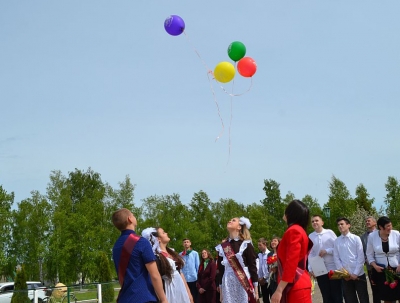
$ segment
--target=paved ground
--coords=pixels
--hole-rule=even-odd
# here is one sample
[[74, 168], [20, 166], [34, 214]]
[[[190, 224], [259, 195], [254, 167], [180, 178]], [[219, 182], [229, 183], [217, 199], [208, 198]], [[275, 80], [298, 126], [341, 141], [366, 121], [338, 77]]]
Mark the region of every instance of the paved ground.
[[[312, 302], [315, 303], [323, 303], [321, 294], [317, 283], [315, 286], [314, 293], [312, 297]], [[372, 295], [370, 285], [367, 277], [367, 283], [370, 300], [370, 303], [372, 303]]]

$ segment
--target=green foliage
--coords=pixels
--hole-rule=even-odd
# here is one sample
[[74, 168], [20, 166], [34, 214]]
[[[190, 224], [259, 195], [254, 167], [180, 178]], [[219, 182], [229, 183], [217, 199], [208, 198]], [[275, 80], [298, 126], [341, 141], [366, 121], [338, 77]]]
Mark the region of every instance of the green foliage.
[[[0, 217], [2, 224], [0, 228], [0, 268], [2, 275], [13, 276], [15, 264], [24, 264], [26, 277], [30, 280], [39, 280], [40, 276], [39, 260], [43, 259], [44, 279], [54, 284], [59, 281], [67, 284], [74, 283], [80, 278], [92, 281], [99, 280], [105, 265], [99, 266], [100, 254], [104, 254], [101, 258], [110, 260], [112, 247], [120, 232], [112, 225], [111, 216], [114, 211], [122, 207], [132, 210], [138, 221], [137, 233], [149, 226], [161, 226], [168, 232], [171, 239], [170, 246], [176, 250], [182, 251], [182, 238], [191, 238], [193, 249], [200, 251], [205, 248], [214, 253], [214, 247], [229, 235], [225, 226], [232, 217], [247, 216], [252, 223], [251, 232], [254, 245], [261, 236], [269, 240], [273, 235], [282, 236], [287, 227], [282, 218], [286, 205], [296, 197], [290, 190], [282, 199], [279, 183], [271, 179], [265, 179], [263, 190], [266, 196], [258, 203], [244, 205], [231, 198], [224, 198], [213, 202], [204, 191], [195, 192], [191, 200], [183, 202], [178, 194], [159, 196], [151, 196], [145, 199], [140, 207], [134, 205], [134, 194], [135, 186], [128, 176], [114, 188], [102, 181], [100, 174], [89, 168], [87, 171], [75, 170], [64, 176], [59, 170], [51, 173], [46, 196], [32, 190], [31, 196], [17, 204], [17, 209], [11, 210], [14, 200], [14, 193], [9, 194], [0, 185]], [[386, 210], [396, 229], [400, 228], [400, 183], [395, 177], [389, 177], [385, 185], [387, 193], [385, 200], [386, 209], [380, 209], [378, 215], [373, 205], [374, 199], [370, 198], [366, 188], [361, 184], [357, 186], [353, 199], [344, 183], [333, 175], [329, 186], [330, 192], [328, 201], [324, 206], [331, 207], [331, 219], [324, 218], [325, 226], [337, 232], [335, 220], [339, 216], [346, 216], [352, 221], [352, 232], [358, 234], [363, 231], [365, 216], [370, 214], [378, 216], [384, 215]], [[309, 207], [311, 214], [323, 214], [320, 203], [309, 194], [300, 199]], [[111, 266], [111, 277], [116, 277], [115, 268]], [[112, 278], [100, 278], [108, 283]]]
[[98, 268], [99, 268], [99, 280], [102, 284], [102, 301], [105, 303], [109, 303], [114, 302], [114, 288], [112, 282], [111, 284], [112, 276], [110, 262], [105, 252], [100, 252]]
[[343, 181], [340, 180], [333, 175], [329, 186], [330, 191], [328, 203], [324, 206], [330, 207], [330, 213], [331, 215], [330, 220], [331, 224], [329, 227], [335, 232], [338, 233], [337, 228], [332, 228], [330, 227], [336, 226], [336, 219], [340, 217], [345, 217], [349, 218], [356, 210], [356, 204], [354, 200], [351, 196], [349, 191]]
[[25, 272], [24, 267], [21, 267], [21, 269], [17, 270], [16, 277], [14, 283], [14, 292], [11, 301], [11, 303], [30, 303], [30, 300], [28, 296], [28, 288], [27, 288]]
[[9, 194], [5, 191], [1, 185], [0, 186], [0, 239], [0, 276], [11, 276], [12, 272], [9, 265], [10, 257], [9, 252], [11, 244], [11, 232], [12, 224], [11, 207], [14, 201], [14, 193]]
[[270, 223], [269, 237], [276, 236], [282, 237], [283, 234], [286, 228], [286, 224], [283, 220], [283, 217], [286, 204], [282, 201], [279, 186], [281, 185], [274, 180], [270, 179], [264, 181], [264, 185], [263, 189], [265, 193], [265, 197], [261, 202], [264, 206], [266, 210], [268, 221]]
[[[317, 201], [317, 199], [315, 199], [310, 195], [305, 195], [305, 196], [301, 201], [309, 208], [310, 212], [310, 220], [313, 215], [318, 215], [323, 216], [323, 213], [321, 207]], [[310, 223], [307, 230], [309, 234], [310, 233], [314, 231]], [[329, 225], [325, 225], [325, 228], [328, 228], [328, 226]], [[326, 224], [330, 222], [324, 222]], [[330, 226], [329, 226], [330, 229], [332, 227]]]
[[386, 191], [387, 193], [384, 201], [386, 206], [386, 210], [387, 216], [391, 219], [393, 226], [396, 230], [400, 228], [400, 210], [399, 212], [400, 206], [400, 184], [399, 180], [392, 176], [390, 176], [387, 181], [385, 185]]

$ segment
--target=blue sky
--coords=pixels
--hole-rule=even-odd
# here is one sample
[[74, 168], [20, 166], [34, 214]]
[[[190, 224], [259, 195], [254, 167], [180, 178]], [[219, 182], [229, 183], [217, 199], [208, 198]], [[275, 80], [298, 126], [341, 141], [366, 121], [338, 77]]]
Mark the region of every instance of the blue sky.
[[[30, 196], [31, 189], [45, 193], [51, 170], [61, 170], [65, 175], [76, 168], [86, 170], [89, 166], [114, 187], [128, 174], [136, 185], [136, 202], [151, 195], [180, 194], [183, 202], [189, 202], [195, 191], [204, 190], [213, 201], [228, 197], [245, 204], [264, 199], [263, 180], [271, 178], [280, 183], [283, 197], [289, 189], [299, 198], [309, 193], [322, 204], [328, 200], [330, 176], [335, 175], [347, 185], [352, 194], [359, 183], [363, 183], [379, 206], [383, 201], [387, 176], [399, 177], [400, 84], [400, 36], [399, 1], [274, 1], [258, 0], [245, 2], [233, 1], [111, 1], [0, 1], [0, 183], [7, 192], [15, 192], [17, 202]], [[250, 92], [232, 99], [213, 82], [215, 96], [211, 91], [206, 69], [194, 51], [193, 46], [210, 69], [222, 61], [228, 61], [227, 48], [232, 41], [242, 41], [258, 67]], [[163, 28], [164, 20], [173, 13], [184, 18], [188, 40], [184, 35], [172, 37]], [[223, 85], [228, 91], [241, 92], [247, 89], [251, 81], [236, 75], [235, 82]], [[218, 102], [225, 129], [223, 136], [214, 142], [222, 127], [214, 100]], [[231, 134], [228, 132], [232, 104]]]

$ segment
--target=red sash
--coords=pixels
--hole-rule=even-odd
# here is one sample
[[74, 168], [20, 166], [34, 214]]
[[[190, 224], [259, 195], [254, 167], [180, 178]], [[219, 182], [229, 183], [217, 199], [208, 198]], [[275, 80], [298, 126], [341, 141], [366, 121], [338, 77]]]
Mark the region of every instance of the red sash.
[[251, 279], [248, 279], [244, 270], [236, 256], [229, 242], [230, 241], [226, 241], [220, 245], [222, 246], [225, 255], [228, 261], [239, 281], [247, 293], [249, 302], [252, 303], [256, 303], [254, 292], [253, 283], [252, 285]]
[[136, 244], [140, 238], [141, 237], [133, 233], [128, 236], [128, 237], [124, 243], [121, 253], [120, 260], [118, 268], [118, 275], [119, 281], [121, 288], [120, 292], [121, 291], [123, 286], [125, 274], [130, 260], [131, 255]]

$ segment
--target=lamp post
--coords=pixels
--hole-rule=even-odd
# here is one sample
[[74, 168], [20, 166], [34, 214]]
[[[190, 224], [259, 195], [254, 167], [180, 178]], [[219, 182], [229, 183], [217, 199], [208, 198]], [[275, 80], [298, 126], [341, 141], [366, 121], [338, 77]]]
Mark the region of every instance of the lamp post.
[[327, 206], [323, 208], [323, 212], [325, 216], [328, 220], [328, 226], [330, 229], [330, 207]]

